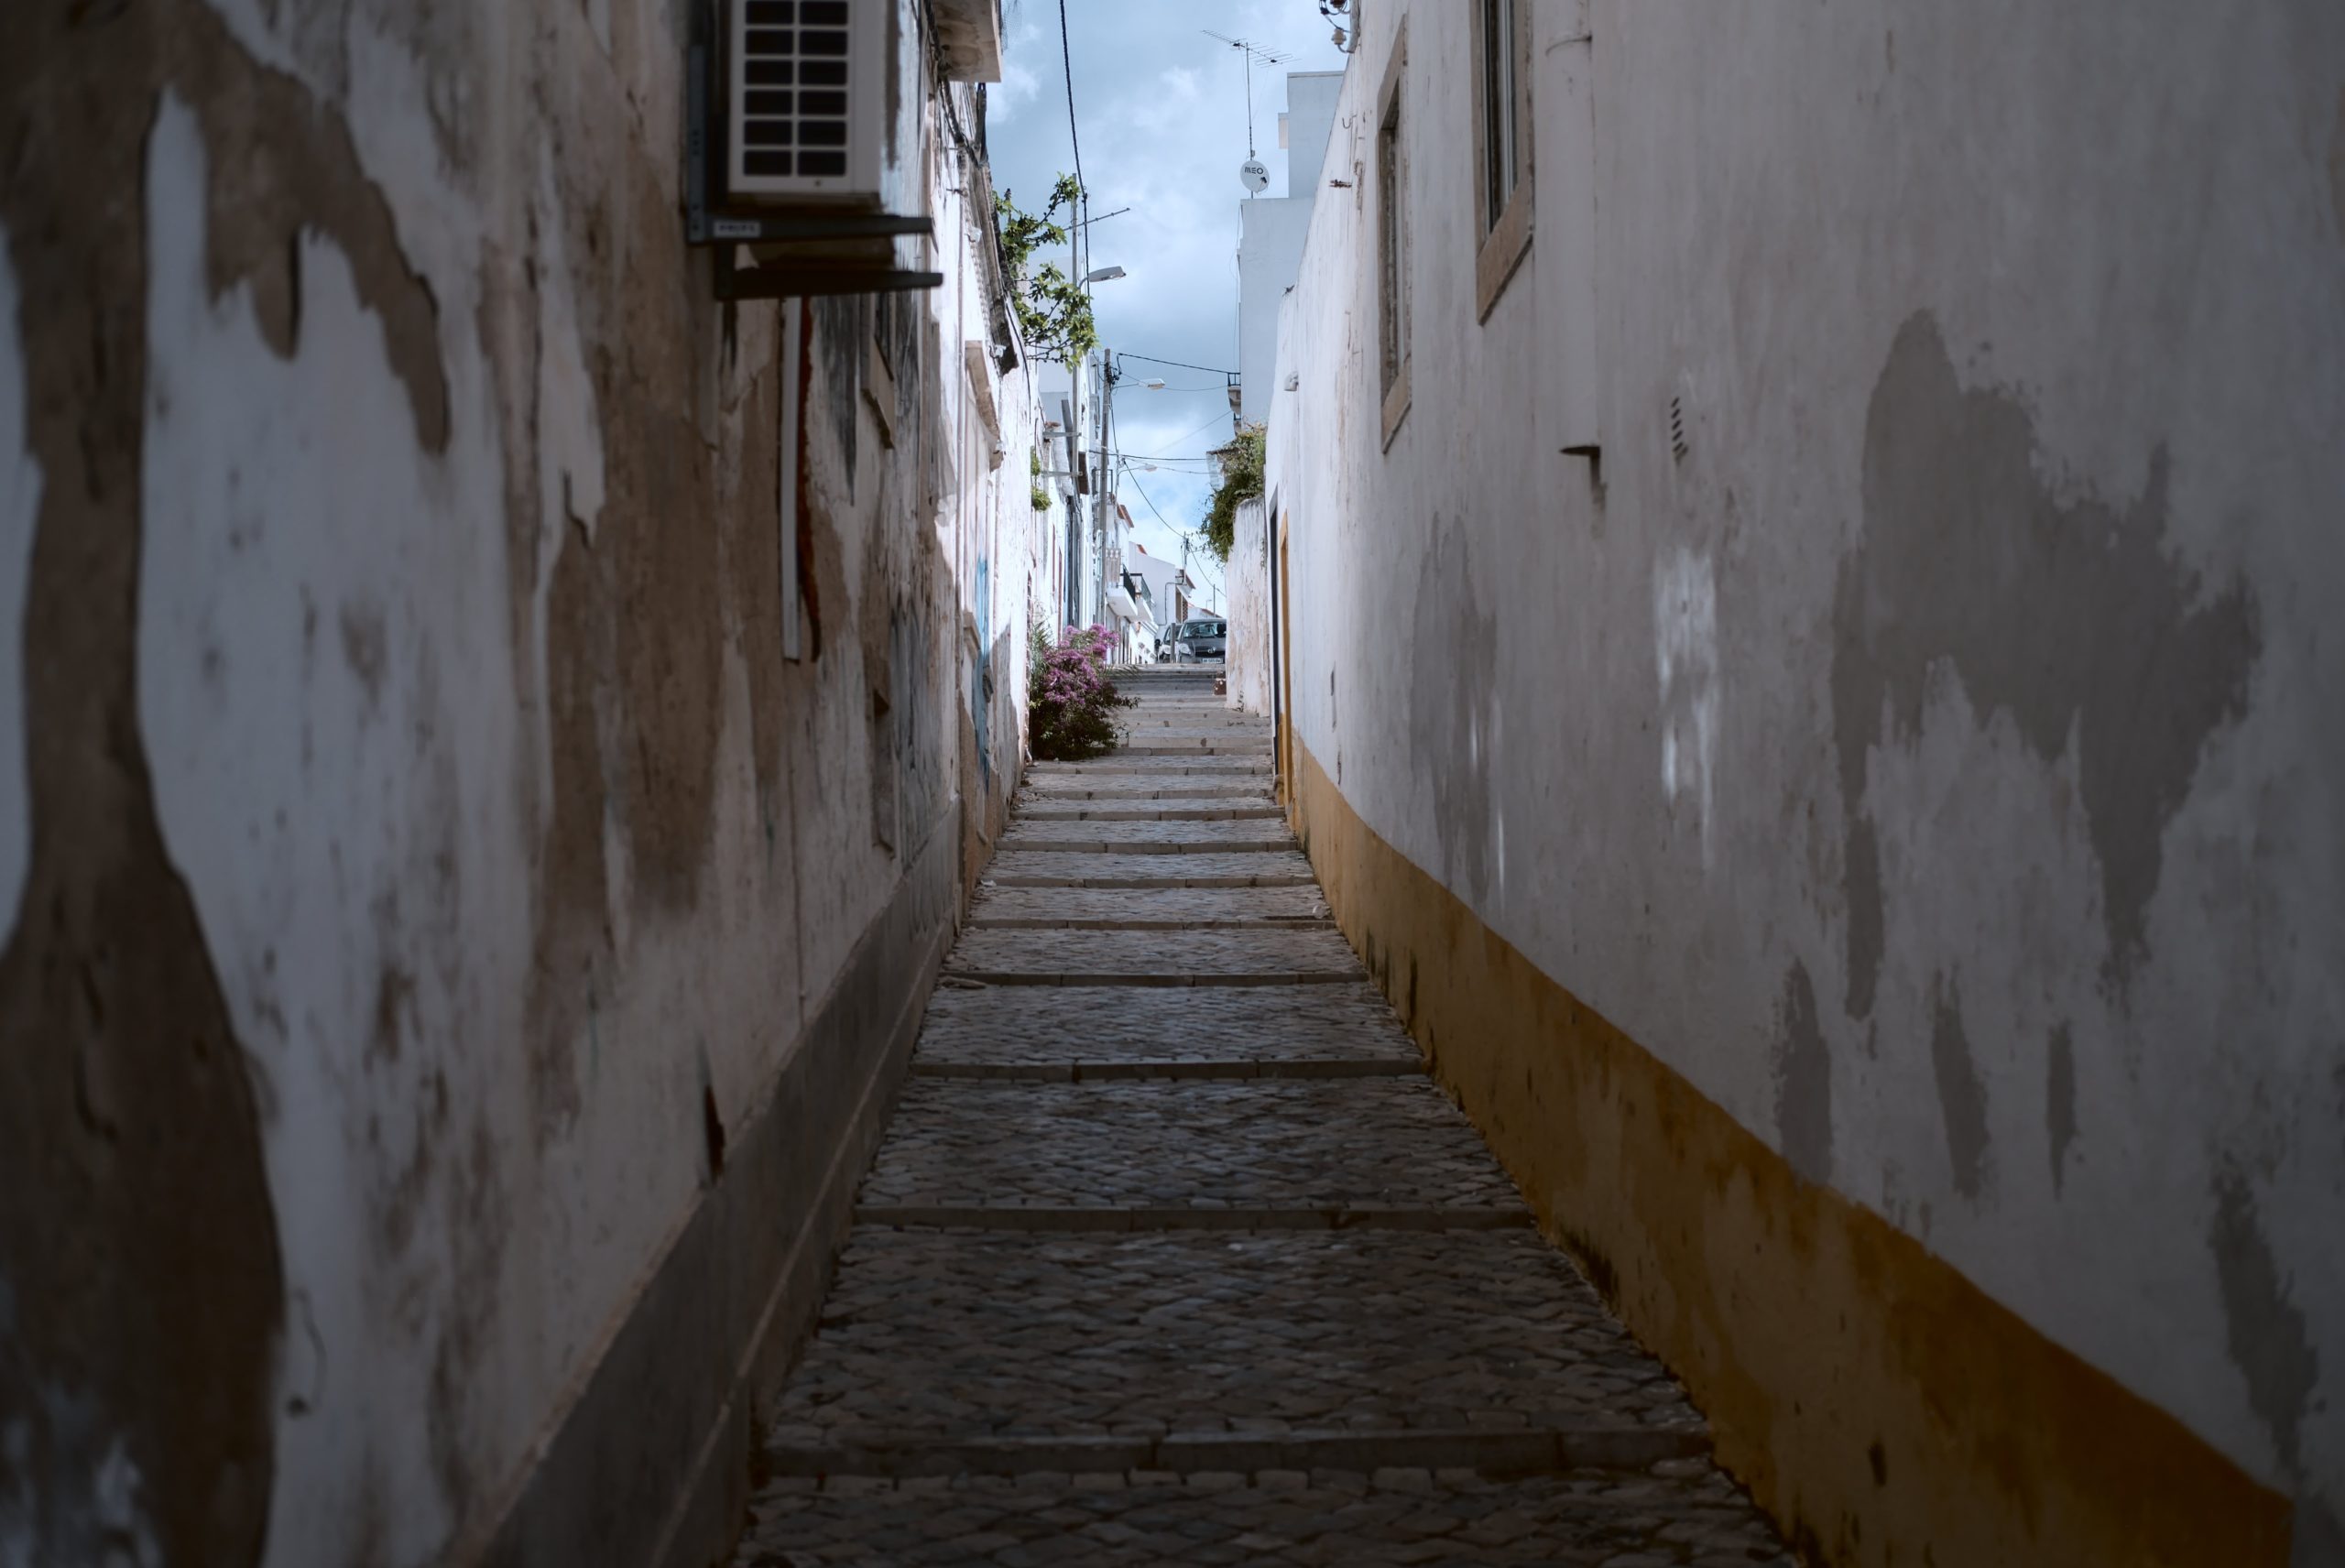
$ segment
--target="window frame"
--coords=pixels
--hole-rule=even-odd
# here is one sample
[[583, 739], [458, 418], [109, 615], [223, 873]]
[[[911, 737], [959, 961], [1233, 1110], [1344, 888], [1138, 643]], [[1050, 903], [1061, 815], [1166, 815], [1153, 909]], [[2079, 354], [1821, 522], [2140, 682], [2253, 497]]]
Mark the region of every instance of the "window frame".
[[1388, 449], [1410, 406], [1411, 337], [1412, 322], [1409, 256], [1407, 122], [1403, 92], [1408, 42], [1404, 27], [1395, 39], [1379, 93], [1374, 148], [1377, 201], [1375, 264], [1378, 297], [1382, 444]]
[[[1471, 5], [1476, 245], [1477, 321], [1484, 322], [1529, 250], [1534, 226], [1535, 159], [1531, 96], [1531, 0], [1473, 0]], [[1492, 209], [1498, 149], [1492, 146], [1493, 45], [1489, 18], [1492, 10], [1503, 7], [1511, 21], [1511, 124], [1514, 158], [1513, 182], [1495, 212]]]

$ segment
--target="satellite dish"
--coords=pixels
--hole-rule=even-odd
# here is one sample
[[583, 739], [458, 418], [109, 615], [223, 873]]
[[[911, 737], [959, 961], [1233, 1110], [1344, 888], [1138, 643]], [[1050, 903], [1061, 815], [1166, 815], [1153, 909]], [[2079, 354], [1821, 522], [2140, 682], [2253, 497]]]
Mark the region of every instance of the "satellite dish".
[[1241, 182], [1250, 193], [1259, 193], [1265, 190], [1269, 182], [1269, 172], [1265, 164], [1256, 158], [1250, 158], [1241, 165], [1239, 172]]

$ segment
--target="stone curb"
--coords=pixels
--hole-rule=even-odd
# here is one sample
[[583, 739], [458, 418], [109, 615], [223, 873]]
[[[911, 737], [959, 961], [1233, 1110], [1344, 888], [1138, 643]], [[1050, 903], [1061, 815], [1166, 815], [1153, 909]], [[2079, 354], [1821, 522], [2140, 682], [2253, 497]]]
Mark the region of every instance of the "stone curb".
[[1560, 1425], [1525, 1429], [1431, 1428], [1365, 1432], [1303, 1432], [1272, 1434], [1186, 1432], [1162, 1436], [1062, 1436], [942, 1438], [891, 1432], [852, 1433], [820, 1444], [768, 1443], [767, 1474], [780, 1478], [848, 1475], [899, 1478], [958, 1475], [1111, 1474], [1144, 1471], [1172, 1474], [1403, 1470], [1468, 1468], [1499, 1477], [1557, 1474], [1577, 1469], [1642, 1470], [1665, 1461], [1706, 1456], [1711, 1446], [1705, 1432], [1675, 1429]]
[[1194, 973], [1042, 972], [946, 968], [942, 977], [970, 984], [1012, 986], [1129, 987], [1142, 988], [1241, 987], [1356, 984], [1369, 978], [1364, 969], [1356, 967], [1340, 971]]
[[1334, 1080], [1377, 1077], [1416, 1077], [1423, 1075], [1423, 1063], [1412, 1056], [1383, 1058], [1316, 1058], [1284, 1060], [1158, 1060], [1107, 1062], [914, 1062], [911, 1071], [915, 1078], [1048, 1083], [1116, 1082], [1151, 1080]]
[[1192, 1207], [1178, 1205], [857, 1205], [854, 1223], [888, 1227], [1085, 1234], [1182, 1231], [1251, 1232], [1383, 1229], [1418, 1232], [1507, 1230], [1532, 1227], [1533, 1217], [1528, 1207], [1277, 1206]]

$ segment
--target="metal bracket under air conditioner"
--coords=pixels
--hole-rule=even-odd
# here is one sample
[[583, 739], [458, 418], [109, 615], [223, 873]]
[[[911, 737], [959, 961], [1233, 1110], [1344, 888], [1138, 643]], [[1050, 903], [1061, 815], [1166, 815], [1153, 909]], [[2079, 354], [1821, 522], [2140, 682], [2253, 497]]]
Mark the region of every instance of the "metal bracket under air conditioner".
[[[842, 248], [843, 242], [884, 239], [908, 234], [933, 237], [933, 223], [930, 216], [798, 210], [784, 212], [710, 203], [710, 167], [721, 157], [721, 128], [714, 119], [715, 50], [708, 42], [694, 42], [690, 49], [687, 79], [686, 240], [693, 247], [712, 248], [714, 297], [724, 301], [929, 289], [943, 286], [943, 273], [903, 269], [893, 266], [892, 243], [885, 260]], [[740, 267], [736, 247], [750, 245], [762, 252], [756, 266]]]

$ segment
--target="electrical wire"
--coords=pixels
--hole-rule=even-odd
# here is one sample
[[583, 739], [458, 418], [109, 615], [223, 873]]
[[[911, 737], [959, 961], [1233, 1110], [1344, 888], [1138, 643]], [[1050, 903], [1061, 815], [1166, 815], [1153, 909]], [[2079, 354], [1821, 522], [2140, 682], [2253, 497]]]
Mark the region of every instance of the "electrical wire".
[[1234, 376], [1238, 372], [1226, 368], [1181, 362], [1124, 351], [1117, 351], [1114, 356], [1117, 360], [1130, 359], [1139, 360], [1146, 363]]
[[[1075, 225], [1074, 234], [1070, 237], [1071, 250], [1078, 248], [1088, 224], [1087, 184], [1083, 172], [1074, 94], [1071, 51], [1067, 16], [1066, 0], [1059, 0], [1059, 16], [1062, 35], [1063, 66], [1066, 90], [1071, 147], [1083, 222]], [[1081, 254], [1071, 256], [1078, 278], [1085, 274]]]

